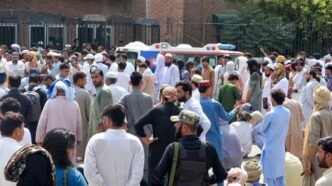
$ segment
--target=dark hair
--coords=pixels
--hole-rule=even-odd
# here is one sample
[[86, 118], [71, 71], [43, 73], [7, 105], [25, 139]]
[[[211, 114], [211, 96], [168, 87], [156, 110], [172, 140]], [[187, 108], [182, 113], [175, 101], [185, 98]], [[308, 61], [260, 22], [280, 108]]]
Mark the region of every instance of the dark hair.
[[228, 81], [239, 80], [239, 77], [235, 74], [230, 74], [228, 77]]
[[199, 63], [200, 63], [200, 56], [196, 55], [196, 57], [195, 55], [193, 60]]
[[111, 120], [113, 125], [117, 127], [122, 127], [124, 125], [125, 115], [124, 108], [123, 106], [119, 104], [114, 104], [116, 105], [109, 105], [105, 107], [103, 112], [102, 115], [107, 117]]
[[65, 63], [63, 62], [65, 61], [63, 56], [61, 56], [59, 57], [58, 58], [61, 63]]
[[147, 69], [148, 67], [149, 66], [145, 63], [141, 63], [137, 66], [140, 68], [144, 68]]
[[30, 75], [29, 78], [29, 83], [35, 83], [39, 84], [41, 79], [40, 80], [40, 75]]
[[[250, 72], [250, 74], [254, 74], [252, 73], [257, 72], [260, 67], [260, 66], [256, 60], [252, 59], [250, 60], [248, 60], [247, 65], [248, 63], [248, 68]], [[257, 68], [254, 68], [255, 67]]]
[[306, 65], [305, 64], [305, 60], [303, 58], [299, 58], [297, 59], [296, 60], [296, 64], [300, 64], [302, 66]]
[[185, 92], [189, 92], [190, 97], [192, 94], [192, 87], [189, 81], [188, 80], [184, 80], [179, 82], [178, 82], [175, 87], [177, 88], [177, 87], [181, 86], [183, 91]]
[[77, 83], [77, 81], [86, 77], [86, 74], [83, 72], [78, 72], [74, 74], [73, 77], [73, 82], [76, 83]]
[[321, 54], [319, 53], [315, 53], [313, 54], [315, 59], [318, 60], [321, 58]]
[[209, 88], [211, 87], [198, 87], [199, 92], [201, 93], [205, 93], [208, 89]]
[[217, 58], [218, 61], [220, 58], [224, 58], [224, 55], [218, 55]]
[[326, 152], [332, 153], [332, 136], [329, 136], [324, 138], [319, 139], [318, 144], [318, 146], [321, 146], [325, 153]]
[[12, 87], [16, 88], [20, 87], [21, 83], [21, 76], [19, 75], [10, 75], [8, 79], [8, 83], [10, 87]]
[[90, 69], [90, 73], [91, 75], [94, 74], [99, 74], [102, 78], [104, 75], [103, 71], [96, 66], [92, 66]]
[[130, 79], [131, 83], [133, 86], [137, 86], [141, 83], [142, 79], [143, 78], [141, 73], [136, 71], [134, 72], [130, 75]]
[[119, 53], [119, 57], [121, 57], [125, 59], [126, 61], [127, 59], [127, 55], [125, 53], [121, 53], [120, 55]]
[[13, 98], [7, 98], [3, 100], [0, 105], [0, 112], [1, 110], [2, 114], [4, 114], [11, 111], [11, 112], [15, 112], [18, 113], [20, 109], [21, 106], [18, 100]]
[[275, 89], [271, 91], [271, 96], [273, 100], [275, 100], [278, 105], [282, 105], [285, 100], [286, 96], [284, 92], [280, 89]]
[[0, 127], [1, 135], [4, 136], [11, 136], [16, 128], [20, 128], [22, 125], [24, 121], [24, 117], [19, 113], [11, 112], [6, 112], [3, 117], [0, 123]]
[[121, 70], [125, 70], [126, 66], [127, 66], [126, 62], [121, 62], [118, 64], [118, 68]]
[[[177, 60], [176, 63], [180, 71], [182, 70], [184, 66], [184, 61], [180, 60]], [[181, 73], [182, 72], [180, 72], [180, 73]]]
[[188, 71], [189, 69], [189, 67], [193, 67], [194, 66], [193, 62], [190, 61], [186, 63], [185, 66]]
[[328, 70], [330, 70], [332, 73], [332, 65], [328, 64], [330, 65], [326, 65], [325, 69]]
[[44, 77], [45, 82], [47, 80], [55, 81], [56, 80], [54, 76], [49, 74], [45, 76]]
[[72, 161], [71, 163], [70, 157], [68, 157], [67, 149], [76, 147], [75, 146], [75, 135], [71, 132], [65, 129], [61, 128], [57, 128], [48, 132], [45, 137], [42, 145], [51, 155], [55, 165], [60, 167], [62, 168], [66, 168], [70, 166], [72, 166]]
[[311, 69], [309, 73], [312, 77], [313, 76], [314, 79], [316, 79], [316, 81], [320, 82], [321, 79], [320, 78], [315, 71], [315, 69]]
[[205, 61], [209, 63], [210, 60], [209, 57], [205, 56], [202, 58], [202, 62], [203, 62]]
[[106, 49], [105, 48], [103, 45], [99, 44], [98, 47], [101, 47], [102, 50]]
[[59, 70], [67, 69], [70, 69], [70, 67], [68, 63], [62, 63], [61, 65], [60, 63]]
[[109, 54], [109, 59], [114, 62], [116, 59], [116, 58], [112, 53], [110, 56]]
[[250, 113], [246, 111], [243, 111], [238, 114], [238, 119], [236, 120], [240, 121], [244, 121], [249, 122], [251, 119], [251, 114]]

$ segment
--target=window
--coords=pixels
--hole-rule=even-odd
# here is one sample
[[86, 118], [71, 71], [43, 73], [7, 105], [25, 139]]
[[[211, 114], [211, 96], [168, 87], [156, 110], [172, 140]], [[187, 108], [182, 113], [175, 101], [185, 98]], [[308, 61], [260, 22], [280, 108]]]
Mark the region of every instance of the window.
[[65, 43], [64, 42], [64, 27], [61, 25], [57, 26], [55, 25], [51, 25], [49, 26], [48, 27], [48, 31], [47, 36], [48, 40], [47, 44], [53, 47], [53, 48], [60, 49], [58, 50], [62, 49]]
[[0, 23], [0, 43], [3, 44], [7, 44], [5, 45], [10, 46], [12, 44], [17, 42], [17, 25], [12, 23]]
[[77, 24], [76, 30], [78, 38], [82, 44], [85, 43], [93, 43], [91, 44], [97, 43], [95, 44], [100, 43], [102, 44], [106, 47], [110, 47], [111, 45], [111, 38], [112, 26], [110, 25], [106, 25], [94, 23], [82, 23], [78, 25]]
[[61, 24], [50, 24], [46, 25], [42, 24], [32, 24], [28, 27], [30, 27], [29, 32], [30, 32], [29, 36], [30, 46], [35, 46], [37, 45], [39, 41], [43, 41], [44, 47], [46, 46], [50, 46], [55, 49], [61, 50], [63, 47], [65, 43], [65, 29], [63, 25]]

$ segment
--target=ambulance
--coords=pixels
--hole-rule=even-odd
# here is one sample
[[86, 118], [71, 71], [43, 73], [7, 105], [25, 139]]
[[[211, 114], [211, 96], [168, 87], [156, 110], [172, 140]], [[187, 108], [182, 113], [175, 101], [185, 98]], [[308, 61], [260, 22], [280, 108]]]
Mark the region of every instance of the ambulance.
[[139, 41], [135, 41], [130, 43], [123, 47], [119, 47], [116, 49], [116, 53], [124, 53], [128, 56], [128, 61], [136, 65], [136, 63], [138, 56], [142, 56], [147, 59], [150, 63], [150, 68], [154, 69], [156, 64], [155, 63], [156, 56], [160, 53], [164, 55], [167, 53], [171, 53], [176, 60], [181, 60], [186, 63], [190, 61], [193, 62], [194, 56], [199, 56], [201, 57], [206, 56], [210, 58], [210, 66], [214, 67], [216, 64], [218, 55], [224, 55], [228, 54], [234, 59], [240, 56], [243, 56], [243, 53], [238, 51], [232, 51], [236, 48], [234, 45], [228, 44], [214, 43], [208, 44], [203, 47], [193, 47], [188, 44], [180, 44], [175, 47], [166, 42], [156, 43], [149, 46]]

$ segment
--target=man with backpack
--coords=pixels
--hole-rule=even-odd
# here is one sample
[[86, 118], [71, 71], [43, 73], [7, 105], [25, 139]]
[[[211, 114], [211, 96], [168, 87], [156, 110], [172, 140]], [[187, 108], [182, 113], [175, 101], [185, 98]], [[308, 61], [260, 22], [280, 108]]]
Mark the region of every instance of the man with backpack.
[[29, 77], [29, 84], [28, 91], [24, 92], [24, 94], [28, 96], [30, 99], [32, 103], [31, 108], [31, 114], [29, 118], [28, 119], [28, 123], [26, 124], [29, 129], [31, 133], [32, 141], [35, 145], [35, 138], [37, 126], [42, 110], [47, 100], [47, 96], [45, 92], [39, 87], [40, 82], [40, 76], [38, 75], [32, 75], [30, 76]]
[[[168, 182], [169, 186], [187, 185], [194, 186], [205, 186], [217, 183], [222, 183], [227, 177], [227, 173], [219, 160], [216, 150], [211, 144], [202, 142], [197, 136], [196, 133], [198, 127], [199, 117], [196, 113], [188, 110], [184, 110], [177, 116], [172, 116], [170, 121], [174, 122], [177, 129], [176, 136], [180, 137], [179, 141], [168, 145], [158, 165], [155, 169], [155, 174], [158, 179], [162, 179], [168, 172], [169, 177]], [[211, 167], [213, 171], [213, 175], [209, 176], [208, 172]]]

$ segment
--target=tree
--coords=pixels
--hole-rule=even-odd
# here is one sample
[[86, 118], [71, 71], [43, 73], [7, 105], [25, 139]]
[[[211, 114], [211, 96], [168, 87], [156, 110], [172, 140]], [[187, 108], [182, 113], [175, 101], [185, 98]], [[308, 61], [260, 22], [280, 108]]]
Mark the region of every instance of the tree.
[[291, 50], [294, 37], [295, 28], [293, 24], [286, 24], [280, 17], [276, 16], [269, 16], [263, 12], [263, 10], [256, 6], [251, 4], [246, 4], [245, 6], [241, 6], [238, 10], [233, 10], [227, 13], [234, 15], [227, 19], [226, 19], [220, 24], [219, 29], [221, 40], [224, 43], [231, 43], [237, 45], [239, 50], [243, 51], [247, 51], [252, 53], [256, 55], [260, 54], [259, 49], [261, 47], [269, 50], [270, 51], [276, 51], [280, 53], [287, 53]]
[[260, 7], [263, 11], [269, 15], [273, 16], [277, 16], [281, 18], [286, 22], [291, 22], [296, 25], [295, 40], [298, 44], [294, 44], [293, 48], [297, 50], [305, 50], [311, 52], [315, 52], [319, 51], [322, 52], [332, 46], [332, 0], [239, 0], [232, 0], [234, 1], [244, 3], [254, 3]]

